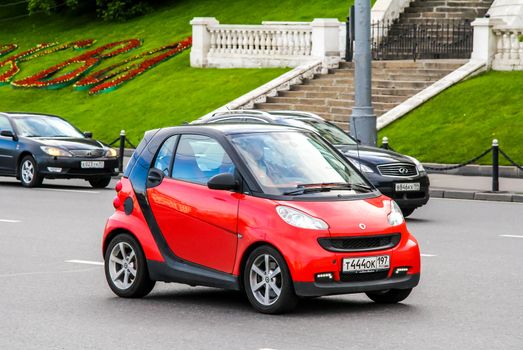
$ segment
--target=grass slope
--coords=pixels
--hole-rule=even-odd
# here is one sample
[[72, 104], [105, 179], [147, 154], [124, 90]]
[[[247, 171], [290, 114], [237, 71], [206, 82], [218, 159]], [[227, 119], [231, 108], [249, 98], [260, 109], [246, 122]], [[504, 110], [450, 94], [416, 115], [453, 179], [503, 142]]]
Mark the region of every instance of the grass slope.
[[[9, 86], [0, 86], [0, 111], [32, 111], [58, 114], [67, 118], [81, 129], [93, 131], [96, 138], [111, 142], [125, 128], [132, 141], [138, 141], [145, 130], [192, 120], [218, 107], [268, 81], [284, 73], [288, 69], [194, 69], [189, 67], [189, 50], [173, 58], [112, 92], [89, 97], [85, 91], [75, 91], [72, 87], [56, 90], [15, 89]], [[276, 0], [255, 1], [245, 0], [178, 0], [145, 16], [122, 23], [102, 22], [89, 16], [37, 15], [22, 19], [3, 22], [0, 31], [0, 44], [17, 43], [20, 48], [15, 53], [29, 48], [40, 42], [58, 41], [62, 43], [74, 40], [93, 38], [98, 40], [95, 46], [130, 38], [140, 38], [144, 40], [143, 46], [135, 51], [107, 60], [99, 68], [113, 64], [139, 52], [159, 47], [184, 38], [191, 34], [190, 20], [194, 17], [215, 17], [222, 23], [260, 23], [265, 20], [309, 21], [316, 17], [334, 17], [343, 20], [352, 1], [320, 0], [313, 1], [291, 0], [282, 1]], [[21, 65], [22, 72], [15, 79], [21, 79], [64, 60], [79, 55], [78, 51], [69, 50], [33, 60]]]
[[[408, 154], [427, 162], [460, 163], [476, 156], [489, 147], [494, 138], [499, 140], [501, 148], [519, 163], [523, 165], [523, 149], [521, 141], [523, 137], [523, 72], [496, 72], [491, 71], [455, 85], [379, 132], [380, 138], [387, 135], [391, 146], [400, 152]], [[487, 156], [478, 163], [483, 164], [491, 164], [491, 157]]]

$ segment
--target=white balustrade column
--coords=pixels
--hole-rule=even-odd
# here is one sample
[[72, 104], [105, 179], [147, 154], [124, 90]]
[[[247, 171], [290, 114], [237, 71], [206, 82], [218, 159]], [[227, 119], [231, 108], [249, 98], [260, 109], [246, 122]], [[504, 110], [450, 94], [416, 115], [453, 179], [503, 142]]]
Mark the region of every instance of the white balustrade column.
[[339, 39], [340, 23], [337, 19], [329, 18], [317, 18], [311, 23], [312, 31], [312, 42], [311, 55], [323, 59], [326, 66], [330, 66], [332, 63], [336, 64], [340, 61]]
[[500, 24], [500, 19], [482, 18], [478, 18], [470, 24], [474, 27], [473, 47], [473, 51], [470, 58], [485, 62], [489, 68], [496, 52], [496, 36], [493, 31], [493, 27]]
[[192, 26], [192, 46], [190, 56], [191, 67], [203, 67], [207, 66], [207, 56], [209, 52], [211, 45], [211, 35], [208, 29], [209, 26], [217, 26], [220, 22], [213, 17], [196, 17], [189, 22]]

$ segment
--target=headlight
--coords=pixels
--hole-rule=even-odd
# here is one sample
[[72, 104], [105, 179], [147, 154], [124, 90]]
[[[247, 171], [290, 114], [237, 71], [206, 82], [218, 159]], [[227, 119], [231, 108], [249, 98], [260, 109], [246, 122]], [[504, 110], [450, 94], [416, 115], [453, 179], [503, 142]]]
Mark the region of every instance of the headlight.
[[116, 150], [112, 148], [110, 148], [106, 151], [105, 156], [108, 157], [117, 157], [118, 154]]
[[403, 223], [404, 222], [404, 218], [401, 210], [395, 201], [391, 200], [390, 203], [391, 207], [391, 211], [388, 216], [388, 221], [391, 226], [397, 226]]
[[49, 155], [56, 157], [72, 157], [73, 155], [69, 152], [63, 149], [62, 149], [55, 147], [45, 146], [41, 146], [41, 149], [46, 153]]
[[349, 159], [350, 162], [358, 169], [363, 172], [368, 173], [373, 173], [374, 171], [369, 167], [363, 164], [359, 161], [353, 159]]
[[418, 171], [419, 172], [425, 172], [425, 170], [422, 164], [418, 160], [413, 157], [409, 156], [406, 157], [408, 158], [415, 164]]
[[308, 229], [324, 230], [328, 229], [327, 223], [322, 220], [308, 215], [298, 210], [285, 206], [279, 206], [275, 208], [277, 212], [282, 219], [290, 225], [301, 228]]

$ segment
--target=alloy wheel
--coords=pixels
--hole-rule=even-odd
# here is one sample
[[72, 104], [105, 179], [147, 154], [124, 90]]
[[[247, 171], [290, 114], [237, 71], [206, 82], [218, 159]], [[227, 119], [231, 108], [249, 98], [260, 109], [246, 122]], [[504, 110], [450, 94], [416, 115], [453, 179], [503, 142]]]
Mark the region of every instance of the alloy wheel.
[[26, 183], [31, 183], [34, 177], [35, 169], [33, 163], [28, 159], [23, 162], [22, 166], [21, 171], [22, 180]]
[[132, 286], [136, 278], [138, 265], [135, 251], [127, 242], [120, 242], [111, 249], [109, 264], [109, 271], [112, 282], [118, 289], [125, 290]]
[[283, 283], [280, 266], [274, 257], [269, 254], [262, 254], [255, 259], [250, 269], [250, 284], [251, 290], [254, 296], [259, 303], [265, 306], [269, 306], [275, 303], [279, 298], [282, 291]]

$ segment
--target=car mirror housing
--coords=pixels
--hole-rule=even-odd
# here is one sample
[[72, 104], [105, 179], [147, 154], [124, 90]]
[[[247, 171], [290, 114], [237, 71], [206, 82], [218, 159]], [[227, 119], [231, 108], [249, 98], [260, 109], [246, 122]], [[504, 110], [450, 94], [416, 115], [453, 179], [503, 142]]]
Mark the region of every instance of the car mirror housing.
[[228, 173], [222, 173], [212, 177], [207, 184], [208, 188], [216, 190], [237, 190], [239, 186], [238, 182], [232, 174]]
[[93, 136], [92, 132], [86, 131], [83, 133], [86, 138], [92, 138]]
[[10, 130], [3, 130], [1, 131], [0, 132], [0, 136], [7, 137], [9, 137], [16, 141], [17, 139], [16, 135]]

